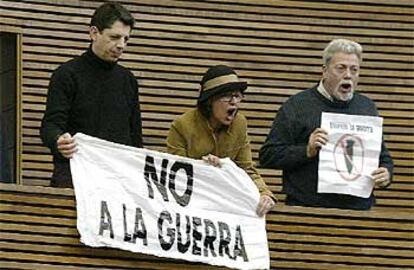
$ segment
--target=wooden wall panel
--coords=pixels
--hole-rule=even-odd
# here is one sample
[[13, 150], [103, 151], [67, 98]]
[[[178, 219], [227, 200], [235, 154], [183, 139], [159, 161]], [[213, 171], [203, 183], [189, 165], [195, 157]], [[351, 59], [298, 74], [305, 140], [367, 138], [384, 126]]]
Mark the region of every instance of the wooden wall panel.
[[[385, 140], [395, 161], [394, 182], [387, 190], [377, 190], [378, 204], [375, 211], [393, 211], [397, 213], [412, 213], [414, 205], [414, 3], [410, 0], [353, 0], [331, 1], [279, 0], [258, 1], [254, 0], [124, 0], [120, 2], [129, 8], [137, 20], [130, 42], [121, 62], [132, 71], [139, 80], [145, 147], [161, 151], [165, 150], [165, 138], [170, 124], [174, 118], [195, 106], [201, 76], [209, 66], [223, 63], [233, 67], [243, 79], [249, 82], [247, 98], [242, 105], [242, 113], [247, 115], [254, 157], [257, 161], [258, 151], [265, 139], [275, 116], [282, 103], [290, 96], [316, 84], [321, 76], [321, 52], [330, 40], [336, 38], [351, 38], [364, 46], [364, 58], [358, 90], [374, 100], [384, 121]], [[0, 5], [0, 31], [22, 33], [22, 102], [21, 106], [22, 144], [22, 180], [25, 185], [48, 186], [52, 168], [50, 151], [40, 143], [39, 132], [40, 122], [44, 112], [48, 84], [52, 71], [62, 63], [82, 53], [89, 45], [88, 25], [92, 12], [103, 1], [91, 0], [1, 0]], [[300, 256], [291, 248], [303, 238], [295, 238], [296, 231], [286, 232], [277, 226], [276, 220], [295, 216], [300, 219], [308, 213], [274, 213], [269, 217], [272, 222], [272, 249], [286, 236], [293, 237], [285, 241], [290, 254], [272, 252], [272, 263], [285, 256], [291, 259], [277, 265], [279, 269], [332, 269], [330, 264], [324, 260], [324, 252], [308, 253], [307, 249], [319, 247], [316, 235], [315, 243], [298, 247], [306, 256], [300, 262], [293, 259]], [[284, 196], [281, 192], [281, 174], [280, 170], [260, 169], [267, 183], [283, 202]], [[23, 262], [10, 262], [9, 267], [15, 269], [31, 269]], [[386, 263], [379, 268], [371, 267], [366, 269], [393, 269], [392, 262], [387, 268]], [[334, 269], [351, 269], [338, 263]], [[394, 253], [386, 258], [398, 258]], [[50, 264], [47, 269], [55, 269]]]
[[[385, 137], [395, 161], [395, 183], [389, 190], [377, 192], [380, 206], [414, 207], [409, 183], [404, 179], [413, 177], [414, 142], [413, 47], [413, 6], [409, 1], [383, 2], [364, 1], [335, 3], [324, 1], [165, 1], [122, 1], [133, 13], [137, 20], [137, 25], [121, 64], [131, 69], [140, 81], [145, 147], [162, 151], [165, 147], [165, 138], [171, 121], [178, 115], [193, 107], [198, 94], [198, 83], [203, 73], [211, 65], [225, 63], [235, 68], [242, 78], [248, 81], [250, 86], [246, 101], [242, 104], [242, 111], [248, 118], [254, 158], [266, 137], [274, 117], [281, 104], [290, 96], [313, 85], [319, 80], [321, 71], [321, 51], [331, 39], [342, 37], [356, 40], [364, 46], [364, 58], [359, 89], [375, 101], [384, 120]], [[48, 185], [52, 167], [49, 152], [40, 142], [38, 131], [45, 106], [47, 87], [51, 72], [63, 62], [82, 53], [89, 43], [87, 31], [89, 18], [94, 9], [102, 1], [1, 1], [1, 26], [18, 28], [23, 34], [23, 120], [23, 160], [22, 169], [23, 183], [30, 185]], [[280, 174], [275, 172], [266, 178], [275, 191], [280, 191]]]

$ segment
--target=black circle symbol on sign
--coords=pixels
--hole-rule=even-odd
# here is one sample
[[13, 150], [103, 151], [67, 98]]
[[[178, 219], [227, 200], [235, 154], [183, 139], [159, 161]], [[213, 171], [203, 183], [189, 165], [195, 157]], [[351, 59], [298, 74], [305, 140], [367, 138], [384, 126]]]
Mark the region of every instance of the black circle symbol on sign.
[[364, 157], [365, 151], [362, 139], [355, 135], [349, 134], [345, 134], [340, 137], [336, 143], [334, 148], [333, 155], [336, 170], [343, 179], [347, 181], [353, 181], [359, 178], [363, 172], [364, 162]]

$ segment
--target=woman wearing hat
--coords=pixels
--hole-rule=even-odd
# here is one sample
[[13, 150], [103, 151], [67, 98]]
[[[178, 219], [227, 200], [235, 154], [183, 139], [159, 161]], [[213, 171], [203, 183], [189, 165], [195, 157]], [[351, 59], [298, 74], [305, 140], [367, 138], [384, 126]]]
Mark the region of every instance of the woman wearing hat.
[[247, 122], [245, 117], [237, 112], [243, 97], [243, 93], [247, 87], [247, 83], [239, 81], [237, 74], [230, 68], [224, 65], [210, 67], [202, 78], [200, 95], [197, 104], [197, 108], [187, 112], [182, 115], [172, 123], [167, 139], [167, 150], [169, 153], [196, 159], [202, 159], [215, 166], [220, 166], [220, 158], [228, 157], [247, 172], [256, 185], [261, 195], [257, 210], [257, 214], [261, 216], [265, 215], [275, 204], [276, 198], [268, 188], [256, 169], [252, 158], [251, 149], [247, 133]]

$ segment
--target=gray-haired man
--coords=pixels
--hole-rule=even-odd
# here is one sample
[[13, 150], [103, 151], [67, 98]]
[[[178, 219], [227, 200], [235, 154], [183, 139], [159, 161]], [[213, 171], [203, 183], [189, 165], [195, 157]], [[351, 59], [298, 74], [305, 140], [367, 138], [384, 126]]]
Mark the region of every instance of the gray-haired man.
[[[324, 51], [323, 58], [324, 63], [322, 80], [314, 87], [299, 93], [291, 97], [283, 104], [274, 121], [270, 132], [264, 144], [260, 150], [260, 160], [262, 167], [283, 169], [283, 190], [287, 195], [286, 204], [293, 205], [342, 208], [363, 210], [370, 209], [375, 202], [375, 198], [373, 192], [369, 198], [362, 198], [350, 195], [327, 193], [317, 193], [319, 152], [322, 146], [328, 142], [328, 135], [326, 130], [320, 128], [322, 112], [370, 116], [377, 116], [378, 114], [375, 104], [367, 97], [355, 92], [359, 77], [360, 67], [362, 60], [362, 49], [361, 45], [353, 41], [342, 39], [337, 39], [330, 42]], [[391, 183], [393, 167], [392, 159], [383, 141], [382, 143], [378, 168], [371, 173], [377, 187], [386, 187]]]

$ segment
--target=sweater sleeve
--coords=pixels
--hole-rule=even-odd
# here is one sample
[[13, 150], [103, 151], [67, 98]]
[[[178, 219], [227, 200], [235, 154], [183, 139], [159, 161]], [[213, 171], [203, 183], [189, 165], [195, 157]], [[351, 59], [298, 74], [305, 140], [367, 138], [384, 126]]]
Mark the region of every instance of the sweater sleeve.
[[172, 123], [168, 133], [166, 142], [167, 146], [167, 152], [171, 154], [188, 157], [186, 140], [185, 139], [181, 130], [180, 131], [180, 126], [177, 120]]
[[387, 187], [391, 184], [393, 177], [393, 161], [391, 156], [385, 145], [384, 141], [383, 140], [382, 144], [379, 161], [379, 167], [383, 167], [387, 169], [389, 173], [390, 177], [390, 183], [385, 187]]
[[[385, 188], [389, 186], [392, 182], [393, 176], [393, 161], [391, 156], [386, 146], [384, 140], [384, 136], [382, 139], [381, 149], [379, 159], [379, 167], [383, 167], [387, 169], [389, 173], [390, 177], [390, 181], [388, 185], [382, 188]], [[374, 102], [370, 99], [366, 99], [369, 105], [365, 106], [367, 107], [372, 106], [373, 115], [378, 116], [379, 116], [379, 113]]]
[[63, 156], [58, 152], [56, 143], [59, 136], [68, 131], [67, 130], [68, 120], [71, 107], [71, 103], [73, 95], [73, 83], [68, 73], [61, 69], [57, 69], [53, 74], [49, 86], [47, 99], [46, 110], [41, 124], [40, 135], [43, 142], [51, 151], [54, 156], [63, 160]]
[[253, 181], [258, 189], [259, 193], [262, 195], [267, 195], [271, 197], [277, 203], [277, 198], [268, 187], [256, 168], [255, 163], [252, 158], [251, 146], [250, 143], [247, 132], [247, 122], [248, 121], [244, 120], [243, 129], [242, 143], [241, 147], [234, 160], [237, 165], [246, 171], [246, 172], [250, 177]]
[[134, 76], [131, 73], [131, 78], [130, 78], [132, 86], [133, 91], [134, 89], [132, 107], [131, 120], [130, 127], [131, 125], [130, 134], [132, 145], [141, 148], [143, 147], [142, 132], [142, 123], [140, 106], [139, 97], [139, 88], [138, 83]]
[[278, 202], [276, 197], [268, 187], [256, 168], [255, 164], [252, 159], [251, 148], [250, 144], [247, 140], [245, 144], [243, 147], [242, 147], [235, 160], [234, 160], [237, 165], [242, 168], [243, 168], [253, 181], [258, 189], [259, 193], [262, 195], [267, 195], [271, 197], [274, 201], [274, 202]]
[[287, 103], [279, 110], [273, 123], [270, 131], [264, 144], [259, 151], [260, 165], [266, 168], [285, 169], [292, 169], [312, 160], [313, 159], [308, 158], [306, 152], [307, 142], [297, 142], [299, 129], [295, 127], [295, 120], [291, 117], [294, 117], [295, 111], [291, 104]]

